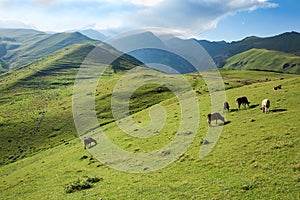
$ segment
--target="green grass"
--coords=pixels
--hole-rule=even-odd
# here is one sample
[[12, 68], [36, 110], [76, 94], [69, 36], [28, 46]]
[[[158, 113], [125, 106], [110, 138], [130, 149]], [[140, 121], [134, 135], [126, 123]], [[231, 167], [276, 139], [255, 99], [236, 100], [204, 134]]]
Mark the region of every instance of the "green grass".
[[300, 57], [293, 55], [275, 51], [260, 49], [252, 49], [245, 52], [243, 52], [227, 59], [224, 68], [243, 70], [248, 69], [246, 70], [254, 69], [259, 70], [272, 71], [289, 73], [293, 73], [300, 74]]
[[[300, 144], [298, 106], [300, 80], [298, 75], [279, 74], [269, 72], [220, 70], [225, 83], [227, 99], [233, 110], [225, 115], [227, 123], [216, 146], [210, 154], [202, 159], [199, 158], [199, 151], [208, 128], [206, 121], [206, 116], [210, 111], [210, 97], [201, 77], [197, 77], [190, 75], [186, 76], [197, 93], [201, 118], [199, 127], [192, 145], [178, 160], [163, 169], [153, 172], [138, 174], [121, 172], [110, 168], [96, 160], [89, 152], [83, 149], [82, 141], [77, 138], [73, 139], [76, 134], [73, 122], [71, 109], [71, 84], [66, 86], [58, 85], [53, 89], [44, 88], [39, 90], [20, 86], [9, 77], [18, 75], [11, 74], [2, 84], [0, 88], [10, 88], [10, 92], [5, 96], [1, 96], [1, 115], [0, 119], [1, 139], [1, 156], [5, 158], [13, 152], [18, 151], [17, 142], [25, 142], [43, 117], [39, 131], [33, 138], [33, 146], [40, 147], [32, 150], [33, 155], [28, 154], [18, 161], [0, 166], [0, 199], [160, 199], [300, 199], [300, 179], [299, 148]], [[156, 136], [144, 139], [132, 137], [123, 133], [114, 121], [110, 113], [109, 104], [113, 87], [123, 74], [113, 74], [112, 70], [107, 72], [100, 82], [96, 96], [96, 109], [98, 113], [98, 118], [107, 137], [114, 143], [129, 152], [149, 152], [161, 148], [172, 140], [179, 126], [181, 111], [176, 99], [167, 89], [162, 95], [156, 94], [158, 85], [146, 85], [138, 89], [131, 100], [133, 121], [143, 126], [150, 122], [149, 113], [151, 106], [159, 103], [165, 108], [167, 115], [166, 125]], [[87, 179], [87, 177], [98, 177], [102, 181], [93, 183], [90, 189], [79, 190], [67, 194], [64, 188]], [[249, 109], [236, 110], [235, 98], [246, 95], [253, 106]], [[269, 98], [271, 102], [271, 111], [268, 115], [261, 112], [259, 105], [264, 98]], [[42, 96], [47, 93], [47, 113], [43, 114], [44, 102]], [[272, 87], [282, 84], [283, 90], [273, 91]], [[57, 78], [46, 77], [51, 82]], [[10, 87], [10, 83], [19, 87]], [[19, 125], [23, 119], [25, 125]], [[8, 132], [7, 136], [1, 137]], [[138, 109], [139, 104], [143, 105]], [[12, 140], [9, 144], [8, 139]]]
[[4, 39], [0, 42], [0, 53], [1, 59], [6, 62], [3, 62], [5, 69], [15, 69], [23, 66], [28, 65], [32, 62], [49, 55], [53, 53], [58, 50], [71, 46], [75, 44], [93, 44], [100, 43], [89, 38], [79, 33], [67, 33], [47, 34], [43, 32], [33, 30], [21, 29], [0, 29], [0, 37]]
[[[0, 130], [1, 134], [0, 143], [2, 144], [0, 148], [0, 164], [9, 163], [60, 144], [64, 144], [78, 136], [75, 129], [72, 110], [72, 100], [73, 86], [79, 67], [89, 53], [93, 50], [94, 46], [89, 44], [83, 45], [74, 45], [56, 52], [33, 63], [28, 66], [2, 74], [0, 77]], [[110, 108], [111, 96], [114, 85], [124, 72], [124, 69], [129, 69], [138, 64], [135, 60], [127, 56], [123, 56], [109, 67], [103, 75], [96, 93], [96, 103], [97, 116], [101, 124], [106, 124], [114, 121]], [[158, 88], [153, 86], [143, 93], [148, 94], [148, 101], [144, 102], [144, 106], [138, 107], [139, 101], [133, 101], [132, 106], [133, 112], [137, 112], [148, 106], [154, 105], [166, 97], [152, 97], [148, 93]], [[103, 56], [112, 54], [112, 50], [102, 49]], [[122, 67], [117, 64], [122, 62]], [[114, 74], [114, 70], [118, 72], [118, 74]], [[138, 94], [142, 95], [143, 91]], [[113, 70], [114, 66], [117, 69]]]

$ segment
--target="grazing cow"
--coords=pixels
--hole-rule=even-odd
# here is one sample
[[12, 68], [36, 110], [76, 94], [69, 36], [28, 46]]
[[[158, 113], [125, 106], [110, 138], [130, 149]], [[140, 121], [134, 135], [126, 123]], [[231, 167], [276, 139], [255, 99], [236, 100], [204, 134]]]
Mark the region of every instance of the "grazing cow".
[[281, 85], [277, 85], [279, 86], [273, 87], [274, 92], [276, 90], [277, 90], [281, 89]]
[[223, 121], [224, 124], [225, 122], [224, 117], [221, 116], [220, 113], [216, 112], [215, 113], [209, 114], [207, 115], [208, 119], [207, 121], [210, 126], [211, 124], [211, 122], [212, 120], [216, 120], [216, 124], [217, 124], [217, 120], [219, 120]]
[[262, 102], [261, 108], [262, 112], [269, 113], [270, 111], [270, 100], [268, 99], [264, 99]]
[[228, 102], [226, 102], [228, 101], [224, 102], [224, 107], [223, 105], [224, 113], [226, 110], [230, 111], [230, 107]]
[[240, 106], [243, 105], [245, 109], [246, 105], [248, 105], [248, 108], [250, 103], [247, 98], [248, 97], [243, 96], [245, 97], [236, 98], [238, 99], [236, 100], [238, 104], [238, 109], [240, 109]]
[[96, 146], [97, 142], [95, 139], [91, 138], [85, 138], [84, 141], [84, 148], [85, 150], [87, 146], [90, 145], [92, 144], [90, 143], [94, 143]]

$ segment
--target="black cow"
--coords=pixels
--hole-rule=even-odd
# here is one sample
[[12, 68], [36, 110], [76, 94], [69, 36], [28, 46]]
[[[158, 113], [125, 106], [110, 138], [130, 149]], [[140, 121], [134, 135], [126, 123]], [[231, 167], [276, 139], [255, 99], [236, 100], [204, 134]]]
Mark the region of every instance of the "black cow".
[[247, 98], [248, 97], [243, 96], [245, 97], [236, 98], [238, 99], [236, 100], [238, 105], [238, 109], [240, 109], [240, 106], [243, 105], [245, 109], [246, 105], [248, 105], [248, 108], [250, 103]]

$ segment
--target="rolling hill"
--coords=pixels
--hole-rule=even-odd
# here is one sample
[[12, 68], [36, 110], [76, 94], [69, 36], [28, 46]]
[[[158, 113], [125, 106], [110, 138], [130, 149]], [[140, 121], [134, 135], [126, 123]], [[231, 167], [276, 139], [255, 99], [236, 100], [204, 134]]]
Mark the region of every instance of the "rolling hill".
[[[151, 173], [125, 173], [107, 167], [105, 163], [101, 163], [92, 155], [88, 151], [83, 149], [82, 141], [77, 138], [71, 111], [71, 95], [72, 88], [63, 84], [64, 76], [61, 72], [56, 77], [48, 80], [59, 80], [51, 90], [43, 89], [28, 90], [20, 84], [5, 96], [1, 97], [1, 156], [9, 158], [14, 163], [7, 163], [0, 167], [0, 199], [114, 199], [271, 199], [299, 199], [299, 145], [300, 141], [298, 116], [299, 108], [297, 104], [300, 93], [298, 89], [300, 85], [299, 76], [295, 75], [267, 72], [228, 70], [220, 70], [227, 87], [226, 96], [232, 110], [226, 116], [226, 123], [223, 128], [222, 134], [216, 146], [208, 156], [202, 159], [199, 158], [199, 149], [203, 143], [208, 127], [206, 121], [206, 114], [211, 111], [210, 102], [210, 96], [206, 91], [205, 84], [201, 77], [192, 74], [186, 76], [197, 93], [201, 115], [200, 125], [195, 138], [189, 149], [177, 160], [165, 168]], [[106, 135], [114, 144], [129, 152], [142, 153], [153, 151], [171, 142], [180, 122], [180, 108], [175, 97], [167, 92], [163, 95], [156, 93], [155, 86], [148, 86], [138, 90], [132, 102], [138, 105], [144, 101], [158, 101], [133, 113], [133, 120], [143, 126], [149, 123], [149, 111], [153, 105], [158, 103], [164, 107], [168, 113], [165, 127], [155, 136], [148, 138], [138, 138], [123, 133], [114, 121], [101, 125]], [[98, 93], [96, 107], [110, 109], [104, 102], [110, 102], [107, 97], [123, 73], [114, 74], [112, 70], [108, 70], [100, 83], [99, 89], [106, 89]], [[247, 96], [251, 102], [250, 108], [237, 111], [235, 104], [235, 98], [241, 95]], [[262, 114], [258, 106], [263, 98], [271, 99], [271, 114]], [[21, 159], [12, 155], [22, 155], [21, 151], [26, 144], [31, 148], [32, 154], [28, 154]], [[282, 84], [283, 89], [278, 91], [272, 91], [272, 86]], [[1, 77], [2, 82], [1, 89], [13, 75], [5, 80]], [[75, 45], [73, 50], [83, 48]], [[11, 134], [3, 135], [7, 130]], [[212, 129], [217, 127], [214, 123]]]
[[271, 37], [262, 38], [254, 36], [248, 37], [240, 41], [233, 42], [229, 43], [223, 41], [219, 42], [212, 42], [204, 40], [200, 40], [198, 41], [207, 51], [211, 56], [219, 67], [223, 67], [224, 63], [226, 59], [235, 55], [254, 48], [259, 49], [264, 49], [278, 51], [296, 55], [300, 55], [300, 33], [294, 32], [288, 32], [282, 34]]
[[261, 49], [252, 49], [245, 52], [236, 55], [231, 57], [226, 60], [224, 68], [231, 69], [244, 70], [248, 69], [259, 70], [274, 71], [286, 73], [291, 73], [300, 74], [300, 57], [290, 54], [280, 52], [276, 51]]
[[[109, 68], [103, 76], [103, 82], [111, 78], [107, 83], [112, 85], [117, 79], [112, 78], [116, 73], [125, 73], [125, 71], [141, 64], [140, 62], [130, 56], [120, 52], [107, 45], [99, 46], [95, 49], [95, 45], [89, 44], [76, 44], [59, 50], [32, 63], [26, 66], [0, 74], [0, 128], [1, 136], [0, 143], [3, 144], [0, 149], [1, 159], [0, 163], [2, 164], [20, 159], [29, 154], [37, 152], [44, 148], [49, 148], [59, 144], [61, 140], [66, 141], [72, 139], [75, 135], [71, 106], [73, 85], [79, 68], [91, 51], [97, 50], [97, 56], [105, 58], [117, 58], [113, 63], [100, 63], [104, 60], [96, 60], [97, 64], [104, 65], [111, 64]], [[107, 123], [112, 121], [112, 115], [109, 109], [110, 96], [105, 92], [99, 92], [98, 96], [99, 102], [104, 105], [99, 106], [99, 118], [104, 118], [102, 123]], [[141, 104], [135, 106], [133, 105], [137, 112], [145, 107]], [[154, 90], [159, 86], [153, 86]]]
[[[233, 109], [226, 116], [226, 120], [221, 137], [212, 152], [203, 159], [199, 159], [199, 149], [204, 143], [207, 130], [206, 115], [212, 111], [209, 92], [200, 74], [188, 74], [184, 76], [197, 94], [200, 112], [200, 124], [190, 148], [174, 162], [165, 168], [149, 173], [134, 174], [121, 172], [107, 167], [105, 163], [101, 163], [82, 146], [75, 127], [72, 110], [73, 84], [80, 66], [88, 54], [96, 47], [92, 44], [74, 44], [60, 49], [28, 64], [0, 75], [0, 159], [0, 199], [116, 199], [269, 199], [299, 199], [299, 175], [298, 149], [299, 145], [298, 101], [300, 84], [298, 75], [258, 71], [220, 70], [225, 84], [227, 100]], [[111, 109], [111, 98], [116, 85], [129, 69], [142, 63], [128, 55], [123, 55], [108, 68], [99, 81], [95, 94], [95, 112], [100, 126], [109, 140], [121, 148], [134, 154], [151, 152], [171, 142], [180, 124], [181, 112], [177, 97], [165, 86], [151, 83], [137, 88], [130, 98], [129, 108], [133, 120], [142, 127], [150, 122], [149, 111], [159, 104], [164, 107], [167, 114], [165, 126], [153, 137], [139, 138], [125, 134], [118, 126]], [[292, 55], [268, 50], [254, 49], [246, 52], [251, 58], [255, 57], [257, 62], [263, 58], [283, 57], [285, 63]], [[241, 95], [249, 98], [252, 106], [248, 109], [237, 111], [234, 100]], [[99, 50], [103, 58], [122, 55], [122, 53], [103, 43]], [[264, 97], [271, 99], [271, 114], [265, 115], [259, 109], [259, 104]], [[48, 37], [42, 37], [40, 48], [50, 41]], [[51, 41], [61, 41], [62, 35], [52, 35]], [[275, 92], [272, 87], [281, 83], [283, 89]], [[203, 72], [202, 76], [210, 77], [210, 72]], [[183, 41], [173, 40], [169, 43], [179, 42], [179, 47]], [[96, 138], [100, 146], [102, 141]], [[27, 34], [37, 34], [35, 31]]]
[[[48, 34], [32, 30], [0, 29], [0, 66], [4, 72], [0, 76], [0, 199], [137, 199], [299, 199], [300, 177], [299, 149], [300, 139], [299, 108], [300, 82], [299, 75], [290, 73], [299, 73], [298, 46], [290, 43], [297, 42], [298, 33], [288, 33], [270, 39], [253, 37], [234, 43], [217, 42], [213, 44], [206, 42], [207, 47], [222, 64], [227, 57], [225, 68], [220, 70], [226, 91], [226, 97], [231, 107], [231, 111], [225, 114], [226, 124], [214, 123], [210, 128], [207, 124], [207, 114], [215, 110], [211, 104], [212, 95], [208, 91], [206, 80], [216, 80], [212, 71], [182, 75], [194, 91], [199, 105], [200, 116], [198, 129], [192, 133], [195, 137], [186, 151], [166, 167], [156, 171], [150, 172], [149, 168], [144, 168], [144, 173], [126, 173], [107, 167], [113, 163], [129, 162], [127, 157], [112, 157], [110, 162], [99, 162], [91, 152], [104, 143], [99, 135], [94, 134], [99, 143], [85, 151], [75, 126], [72, 107], [74, 83], [79, 69], [87, 57], [95, 48], [95, 42], [100, 45], [97, 50], [97, 65], [107, 67], [98, 81], [95, 94], [82, 90], [83, 95], [94, 98], [95, 114], [99, 123], [93, 130], [101, 129], [108, 140], [121, 149], [134, 155], [152, 152], [173, 142], [182, 120], [182, 109], [179, 100], [166, 85], [158, 84], [148, 81], [151, 75], [146, 75], [127, 73], [134, 67], [144, 64], [136, 58], [145, 57], [147, 62], [159, 61], [180, 69], [182, 74], [192, 72], [186, 62], [171, 54], [163, 54], [158, 51], [134, 51], [127, 55], [106, 44], [92, 40], [79, 33], [66, 33]], [[136, 77], [142, 77], [143, 81], [129, 98], [129, 111], [133, 121], [140, 126], [132, 131], [138, 132], [151, 123], [150, 113], [158, 107], [163, 107], [157, 118], [166, 113], [164, 126], [149, 137], [140, 138], [126, 133], [119, 125], [124, 121], [117, 121], [111, 107], [113, 95], [118, 86], [124, 86], [120, 93], [131, 94], [130, 87], [122, 82], [122, 77], [129, 74], [128, 84], [134, 82]], [[185, 52], [198, 53], [188, 46], [191, 41], [177, 38], [169, 38], [163, 41], [151, 33], [147, 32], [137, 36], [140, 42], [147, 46], [152, 43], [164, 48], [171, 44]], [[213, 129], [224, 128], [218, 142], [207, 140], [206, 134], [209, 129]], [[238, 110], [236, 104], [236, 97], [247, 96], [251, 104], [249, 108]], [[261, 112], [260, 103], [265, 97], [271, 100], [271, 111], [268, 115]], [[203, 159], [199, 157], [200, 148], [211, 144], [216, 145], [211, 153]], [[162, 161], [174, 152], [164, 150], [160, 156]], [[170, 75], [158, 72], [160, 79], [166, 79]], [[273, 86], [282, 85], [282, 90], [272, 91]], [[111, 63], [106, 63], [111, 58], [118, 58]], [[266, 72], [268, 71], [281, 71], [289, 73]], [[180, 74], [171, 75], [173, 80]], [[264, 71], [246, 70], [255, 68]], [[190, 115], [188, 123], [195, 117]], [[131, 43], [138, 40], [133, 37]], [[150, 59], [148, 53], [154, 53]], [[227, 69], [245, 69], [244, 71]], [[103, 155], [111, 152], [99, 152]], [[154, 130], [145, 129], [146, 133]], [[129, 47], [126, 43], [121, 46]], [[186, 136], [192, 132], [185, 132]]]
[[[187, 40], [181, 39], [175, 36], [167, 35], [156, 35], [149, 31], [128, 34], [125, 39], [115, 41], [112, 45], [124, 52], [125, 52], [139, 60], [143, 63], [152, 63], [149, 67], [169, 73], [174, 73], [162, 66], [168, 66], [182, 74], [191, 73], [197, 71], [195, 67], [205, 71], [208, 65], [202, 61], [208, 59], [199, 59], [190, 63], [184, 58], [199, 58], [204, 55], [200, 47], [196, 49], [192, 41], [198, 42], [208, 53], [213, 59], [218, 67], [222, 67], [227, 63], [226, 59], [247, 51], [253, 49], [263, 49], [287, 53], [293, 55], [300, 55], [300, 33], [294, 32], [284, 33], [276, 36], [263, 38], [252, 36], [239, 41], [228, 43], [223, 41], [219, 42], [212, 42], [204, 40], [197, 41], [193, 39]], [[0, 72], [5, 71], [23, 66], [65, 47], [75, 44], [94, 44], [98, 43], [103, 44], [103, 43], [93, 39], [103, 39], [103, 36], [93, 30], [85, 30], [81, 33], [75, 32], [48, 34], [39, 31], [22, 29], [0, 29]], [[294, 72], [289, 69], [280, 71]], [[179, 56], [177, 50], [181, 51]], [[280, 68], [278, 65], [274, 68]], [[158, 63], [156, 66], [154, 63]]]
[[77, 32], [71, 33], [63, 33], [47, 34], [43, 32], [33, 30], [21, 29], [0, 29], [0, 58], [1, 62], [2, 70], [6, 70], [18, 68], [50, 54], [65, 47], [70, 46], [74, 44], [79, 44], [96, 43], [96, 41], [89, 38]]

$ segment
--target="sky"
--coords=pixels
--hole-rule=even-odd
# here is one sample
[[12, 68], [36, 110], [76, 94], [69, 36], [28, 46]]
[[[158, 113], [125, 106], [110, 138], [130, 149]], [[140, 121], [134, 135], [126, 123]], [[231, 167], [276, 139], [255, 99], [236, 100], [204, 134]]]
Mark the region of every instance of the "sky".
[[31, 28], [43, 31], [52, 32], [61, 32], [71, 30], [94, 29], [99, 31], [107, 35], [111, 35], [142, 28], [158, 28], [169, 29], [180, 33], [187, 37], [217, 41], [223, 40], [228, 41], [236, 41], [252, 35], [263, 37], [271, 36], [285, 32], [294, 31], [300, 32], [300, 5], [298, 0], [0, 0], [0, 27], [7, 28]]

